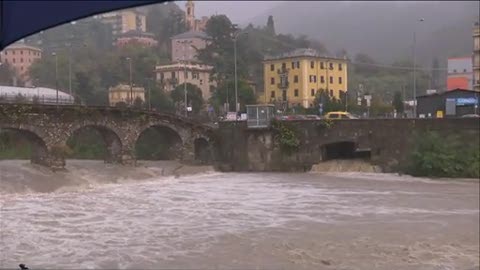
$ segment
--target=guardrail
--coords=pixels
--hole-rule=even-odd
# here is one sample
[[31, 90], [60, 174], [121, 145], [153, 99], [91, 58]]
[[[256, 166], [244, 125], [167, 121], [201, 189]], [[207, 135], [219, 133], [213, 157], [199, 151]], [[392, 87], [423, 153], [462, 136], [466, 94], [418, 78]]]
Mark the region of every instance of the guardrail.
[[0, 103], [21, 104], [34, 104], [57, 105], [73, 105], [74, 103], [74, 99], [72, 98], [68, 98], [60, 97], [59, 96], [58, 101], [56, 97], [34, 96], [33, 97], [23, 96], [1, 95], [0, 96]]

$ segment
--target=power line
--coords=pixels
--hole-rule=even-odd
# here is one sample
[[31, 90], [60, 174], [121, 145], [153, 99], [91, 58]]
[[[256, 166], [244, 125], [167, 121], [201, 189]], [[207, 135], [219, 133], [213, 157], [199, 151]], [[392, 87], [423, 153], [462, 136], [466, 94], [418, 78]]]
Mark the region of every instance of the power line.
[[[350, 61], [351, 64], [358, 65], [372, 66], [376, 67], [392, 69], [405, 70], [412, 70], [413, 72], [414, 67], [412, 66], [400, 66], [381, 64], [370, 63], [360, 62]], [[264, 35], [261, 36], [265, 39], [268, 39], [275, 42], [294, 49], [298, 47], [297, 46], [293, 44], [271, 37]], [[442, 71], [446, 71], [449, 69], [447, 68], [428, 68], [416, 67], [417, 70], [430, 71], [436, 71], [434, 70]]]
[[[361, 62], [357, 62], [352, 61], [349, 63], [351, 63], [355, 65], [362, 65], [380, 67], [394, 69], [409, 70], [413, 70], [413, 66], [400, 66], [390, 65], [378, 64]], [[431, 71], [436, 70], [445, 71], [449, 69], [445, 68], [426, 68], [416, 67], [417, 70], [427, 70]]]

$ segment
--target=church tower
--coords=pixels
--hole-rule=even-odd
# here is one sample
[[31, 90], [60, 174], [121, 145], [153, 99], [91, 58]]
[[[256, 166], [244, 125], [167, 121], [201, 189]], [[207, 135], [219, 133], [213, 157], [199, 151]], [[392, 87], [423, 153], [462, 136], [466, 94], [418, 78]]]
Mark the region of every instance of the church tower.
[[186, 17], [185, 15], [186, 26], [188, 30], [195, 30], [195, 22], [194, 7], [194, 3], [192, 0], [188, 0], [185, 6], [186, 8]]

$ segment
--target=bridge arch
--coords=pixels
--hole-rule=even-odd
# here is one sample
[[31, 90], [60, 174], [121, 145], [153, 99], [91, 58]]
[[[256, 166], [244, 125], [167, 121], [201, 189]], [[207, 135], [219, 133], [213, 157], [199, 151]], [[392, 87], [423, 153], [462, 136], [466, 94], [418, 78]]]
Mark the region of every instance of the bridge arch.
[[351, 159], [355, 157], [355, 151], [357, 147], [357, 143], [352, 140], [339, 140], [337, 141], [333, 141], [325, 143], [320, 146], [322, 161], [330, 160], [335, 159]]
[[[12, 133], [8, 135], [17, 137], [17, 135], [29, 142], [31, 148], [30, 159], [32, 163], [43, 165], [48, 165], [48, 159], [50, 147], [44, 139], [44, 136], [40, 135], [41, 133], [35, 130], [30, 128], [27, 126], [23, 127], [7, 126], [2, 126], [0, 129], [0, 134], [5, 134]], [[6, 144], [5, 147], [9, 147]]]
[[[124, 142], [123, 144], [120, 131], [115, 127], [109, 124], [87, 123], [82, 123], [71, 128], [67, 135], [65, 142], [74, 152], [80, 158], [94, 159], [99, 158], [103, 158], [105, 162], [114, 163], [122, 162], [122, 153]], [[90, 144], [93, 142], [99, 143], [96, 145], [87, 152], [83, 152], [82, 149], [85, 143]], [[83, 141], [84, 137], [90, 137], [88, 141]], [[100, 141], [94, 140], [100, 137]]]
[[151, 123], [140, 128], [137, 136], [134, 142], [135, 155], [137, 159], [152, 160], [180, 160], [183, 156], [183, 149], [188, 137], [185, 130], [180, 129], [172, 124], [164, 122], [154, 122], [156, 123]]

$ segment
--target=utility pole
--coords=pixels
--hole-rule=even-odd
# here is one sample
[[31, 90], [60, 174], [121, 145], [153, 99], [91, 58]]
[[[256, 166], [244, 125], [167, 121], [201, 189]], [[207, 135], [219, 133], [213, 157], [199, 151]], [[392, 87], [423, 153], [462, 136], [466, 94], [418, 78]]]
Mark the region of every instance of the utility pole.
[[72, 65], [71, 60], [72, 48], [70, 43], [69, 48], [69, 93], [72, 97]]
[[235, 33], [233, 38], [234, 46], [234, 72], [235, 90], [235, 110], [238, 115], [239, 108], [238, 99], [238, 91], [237, 72], [237, 49], [236, 44], [238, 36], [246, 32], [239, 31]]
[[133, 93], [132, 76], [132, 59], [129, 57], [126, 58], [126, 59], [129, 63], [129, 78], [130, 88], [130, 92], [129, 101], [131, 107], [133, 104]]
[[[416, 29], [414, 29], [413, 38], [413, 84], [414, 112], [414, 116], [416, 119], [417, 115], [417, 102], [416, 95], [417, 97], [416, 88]], [[422, 18], [418, 20], [418, 22], [422, 22], [425, 20]], [[416, 28], [416, 23], [415, 26]]]
[[59, 98], [58, 81], [58, 57], [56, 52], [53, 52], [52, 55], [53, 56], [55, 57], [55, 80], [56, 96], [56, 103], [58, 106]]

